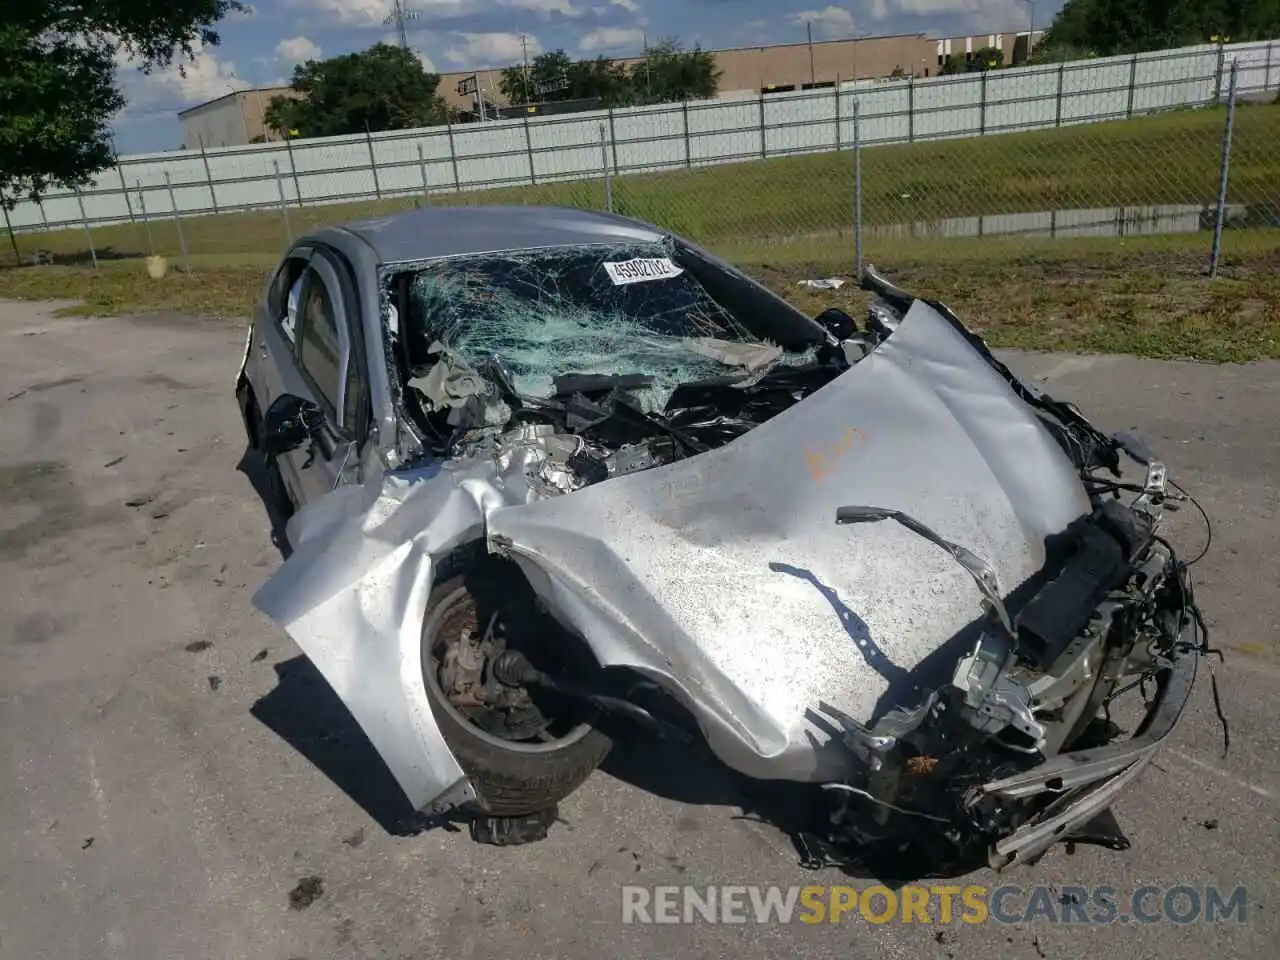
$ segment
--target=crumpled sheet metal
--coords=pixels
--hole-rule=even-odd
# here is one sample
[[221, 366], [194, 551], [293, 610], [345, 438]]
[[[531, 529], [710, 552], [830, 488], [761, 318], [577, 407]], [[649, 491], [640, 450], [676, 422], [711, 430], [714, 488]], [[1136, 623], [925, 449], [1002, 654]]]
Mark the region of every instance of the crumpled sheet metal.
[[427, 700], [423, 683], [420, 631], [437, 559], [483, 535], [485, 514], [501, 502], [499, 493], [483, 477], [492, 468], [472, 465], [397, 473], [368, 485], [343, 487], [304, 508], [291, 519], [287, 532], [295, 552], [253, 597], [253, 602], [296, 641], [350, 711], [415, 808], [422, 809], [466, 777], [443, 740]]
[[836, 507], [856, 503], [902, 510], [990, 561], [1006, 594], [1044, 564], [1044, 539], [1090, 508], [1071, 461], [994, 370], [931, 308], [917, 301], [894, 336], [847, 373], [804, 401], [728, 445], [691, 459], [489, 516], [489, 539], [517, 558], [554, 610], [590, 640], [602, 662], [634, 665], [675, 690], [701, 720], [717, 755], [749, 776], [827, 780], [847, 758], [829, 750], [828, 734], [804, 717], [823, 700], [866, 724], [910, 694], [910, 670], [981, 614], [981, 597], [968, 573], [938, 547], [894, 523], [836, 527]]
[[504, 477], [492, 457], [479, 457], [336, 492], [301, 511], [289, 527], [295, 553], [255, 596], [254, 603], [287, 630], [342, 698], [416, 808], [455, 792], [463, 774], [436, 727], [423, 691], [419, 632], [435, 564], [456, 546], [487, 535], [491, 547], [515, 557], [552, 610], [587, 639], [601, 664], [633, 666], [664, 684], [693, 711], [721, 760], [753, 777], [827, 781], [847, 775], [852, 761], [833, 730], [814, 725], [805, 714], [822, 700], [867, 723], [902, 697], [909, 670], [980, 614], [980, 596], [969, 575], [942, 550], [894, 523], [836, 527], [837, 506], [863, 504], [905, 510], [944, 536], [991, 560], [1006, 594], [1044, 563], [1043, 539], [1089, 509], [1069, 459], [1000, 378], [939, 314], [918, 301], [892, 338], [827, 388], [726, 446], [668, 466], [624, 476], [559, 497], [537, 500], [514, 457]]
[[697, 354], [716, 360], [728, 366], [738, 366], [752, 372], [767, 368], [783, 357], [782, 347], [772, 343], [742, 343], [711, 338], [691, 338], [684, 341], [686, 347]]

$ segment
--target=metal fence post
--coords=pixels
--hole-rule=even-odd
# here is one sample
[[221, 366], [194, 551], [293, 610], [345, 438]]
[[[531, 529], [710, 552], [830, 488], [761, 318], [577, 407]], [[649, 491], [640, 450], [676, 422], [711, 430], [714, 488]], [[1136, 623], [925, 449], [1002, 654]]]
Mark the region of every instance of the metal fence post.
[[1138, 56], [1136, 53], [1131, 60], [1128, 87], [1128, 97], [1126, 117], [1132, 119], [1135, 93], [1136, 73], [1138, 60]]
[[453, 129], [451, 121], [447, 119], [447, 131], [452, 169], [453, 177], [455, 185], [455, 192], [460, 192], [460, 185], [457, 156]]
[[[365, 125], [366, 131], [366, 139], [375, 189], [376, 199], [381, 200], [382, 198], [373, 145], [370, 129], [366, 121]], [[278, 162], [277, 164], [277, 174], [278, 172]], [[281, 192], [283, 188], [281, 184]]]
[[3, 213], [6, 227], [15, 258], [15, 264], [21, 266], [21, 255], [12, 226], [9, 214], [8, 203], [0, 196], [0, 209]]
[[171, 211], [176, 227], [183, 261], [184, 271], [189, 274], [190, 270], [188, 251], [183, 231], [170, 174], [167, 170], [164, 175], [167, 189], [171, 204]]
[[614, 121], [614, 108], [608, 107], [608, 133], [612, 156], [613, 169], [616, 174], [618, 165], [616, 135]]
[[285, 225], [288, 242], [292, 244], [292, 233], [289, 218], [285, 193], [282, 179], [277, 160], [272, 160], [273, 166], [277, 183], [280, 205]]
[[423, 148], [421, 141], [417, 145], [417, 151], [423, 192], [424, 196], [429, 202], [430, 194]]
[[528, 115], [526, 111], [523, 122], [524, 130], [526, 138], [526, 147], [528, 160], [530, 181], [532, 186], [537, 184], [533, 150], [531, 140], [531, 134]]
[[908, 89], [908, 109], [907, 113], [908, 131], [908, 143], [914, 143], [914, 108], [915, 104], [914, 87], [914, 74], [909, 78]]
[[855, 97], [853, 107], [854, 189], [854, 229], [857, 277], [861, 277], [863, 270], [862, 200], [861, 141], [859, 115], [859, 100]]
[[77, 199], [83, 225], [85, 229], [93, 266], [94, 270], [98, 269], [98, 262], [89, 222], [80, 190], [76, 187], [75, 194]]
[[835, 149], [838, 153], [841, 149], [841, 83], [840, 76], [837, 74], [835, 86], [834, 112], [835, 128]]
[[219, 210], [209, 164], [203, 140], [202, 134], [198, 134], [198, 138], [203, 165], [205, 170], [207, 183], [210, 194], [213, 212], [217, 214]]
[[760, 145], [761, 159], [767, 159], [767, 142], [765, 122], [765, 108], [764, 93], [762, 88], [759, 97], [759, 125]]
[[1215, 85], [1214, 104], [1221, 104], [1223, 72], [1225, 64], [1225, 41], [1220, 40], [1218, 46], [1217, 63], [1215, 79]]
[[146, 238], [149, 257], [155, 255], [155, 249], [152, 232], [150, 227], [149, 218], [146, 208], [144, 192], [141, 183], [140, 179], [136, 181], [139, 197], [139, 203], [140, 213], [144, 227]]
[[1210, 277], [1217, 277], [1221, 254], [1221, 242], [1226, 214], [1230, 159], [1233, 134], [1236, 100], [1238, 69], [1238, 62], [1233, 59], [1230, 70], [1227, 115], [1223, 136], [1217, 207], [1210, 267]]
[[607, 138], [607, 129], [605, 123], [600, 123], [602, 165], [604, 176], [605, 198], [605, 207], [607, 212], [613, 213], [612, 187]]
[[[284, 140], [289, 161], [291, 175], [295, 191], [295, 199], [300, 208], [303, 206], [298, 175], [291, 142], [291, 136], [287, 130], [284, 135]], [[376, 169], [375, 171], [375, 184], [376, 182]]]
[[132, 205], [129, 195], [129, 191], [124, 176], [122, 167], [117, 163], [116, 169], [118, 174], [130, 221], [136, 223]]
[[690, 132], [688, 116], [688, 103], [686, 98], [682, 102], [683, 126], [683, 133], [685, 149], [685, 164], [687, 168], [691, 167], [691, 155]]
[[1063, 97], [1065, 66], [1065, 61], [1059, 64], [1056, 100], [1055, 128], [1061, 127], [1062, 118]]
[[980, 72], [980, 135], [985, 135], [986, 129], [987, 73], [985, 69]]

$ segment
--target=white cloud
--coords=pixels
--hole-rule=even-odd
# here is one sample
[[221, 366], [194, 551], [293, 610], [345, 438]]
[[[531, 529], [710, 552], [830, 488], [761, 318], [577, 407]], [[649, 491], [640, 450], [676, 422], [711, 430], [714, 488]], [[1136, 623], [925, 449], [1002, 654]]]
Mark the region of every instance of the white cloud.
[[321, 60], [322, 52], [321, 48], [305, 36], [297, 36], [283, 39], [277, 44], [275, 51], [278, 58], [291, 64], [302, 63], [308, 60]]
[[921, 15], [928, 15], [944, 13], [972, 12], [983, 6], [982, 0], [894, 0], [894, 5], [899, 11]]
[[787, 18], [791, 23], [801, 26], [811, 23], [823, 37], [845, 37], [853, 35], [855, 31], [854, 17], [849, 10], [834, 6], [828, 6], [820, 10], [806, 10], [791, 15]]
[[604, 27], [590, 31], [579, 40], [578, 48], [581, 52], [590, 53], [627, 47], [640, 47], [644, 40], [644, 32], [638, 29], [615, 27]]
[[[312, 17], [318, 16], [322, 20], [352, 28], [382, 26], [390, 15], [392, 6], [388, 0], [285, 0], [290, 7], [303, 12]], [[414, 0], [406, 6], [422, 17], [457, 15], [466, 12], [470, 4], [465, 0]]]
[[610, 5], [621, 7], [629, 12], [636, 13], [640, 11], [640, 5], [634, 0], [610, 0]]
[[880, 22], [886, 19], [889, 15], [888, 3], [887, 0], [872, 0], [870, 14], [871, 19], [876, 22]]
[[197, 43], [194, 59], [173, 66], [166, 70], [158, 70], [149, 75], [141, 74], [126, 56], [117, 55], [118, 75], [131, 108], [160, 102], [199, 103], [251, 86], [248, 80], [237, 76], [235, 62], [220, 60]]
[[[958, 16], [967, 29], [983, 33], [1025, 30], [1029, 22], [1031, 10], [1028, 3], [1023, 0], [888, 0], [889, 6], [896, 12], [921, 17]], [[1037, 9], [1037, 20], [1043, 18], [1046, 24], [1051, 18], [1049, 12], [1042, 13]]]
[[289, 0], [289, 5], [296, 9], [304, 9], [320, 16], [324, 20], [333, 21], [350, 26], [366, 26], [381, 25], [388, 12], [388, 6], [381, 0]]
[[582, 16], [585, 12], [584, 8], [576, 6], [569, 0], [497, 0], [498, 4], [503, 7], [541, 13], [545, 18], [554, 12], [559, 13], [565, 17], [574, 18]]
[[[492, 32], [488, 33], [459, 33], [452, 35], [459, 39], [444, 51], [445, 58], [460, 65], [483, 67], [509, 65], [523, 59], [524, 51], [520, 35], [512, 33]], [[527, 54], [532, 57], [543, 51], [542, 45], [535, 36], [526, 35]]]
[[253, 86], [249, 81], [237, 75], [235, 62], [220, 60], [197, 43], [193, 60], [184, 62], [181, 72], [176, 64], [167, 70], [157, 70], [150, 74], [143, 74], [123, 50], [116, 53], [116, 72], [119, 85], [127, 104], [113, 122], [116, 127], [129, 127], [137, 124], [164, 119], [173, 120], [177, 111]]

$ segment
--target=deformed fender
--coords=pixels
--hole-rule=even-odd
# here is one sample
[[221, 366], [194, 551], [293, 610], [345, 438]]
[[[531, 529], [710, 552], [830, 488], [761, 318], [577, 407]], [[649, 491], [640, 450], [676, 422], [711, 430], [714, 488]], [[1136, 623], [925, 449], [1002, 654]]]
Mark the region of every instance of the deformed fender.
[[289, 522], [287, 533], [295, 552], [255, 593], [252, 603], [285, 630], [318, 669], [363, 730], [416, 810], [434, 810], [473, 797], [464, 772], [443, 738], [427, 700], [423, 678], [420, 630], [437, 563], [461, 545], [483, 538], [484, 514], [498, 505], [498, 493], [465, 469], [434, 465], [430, 469], [393, 473], [364, 485], [341, 487], [299, 511]]

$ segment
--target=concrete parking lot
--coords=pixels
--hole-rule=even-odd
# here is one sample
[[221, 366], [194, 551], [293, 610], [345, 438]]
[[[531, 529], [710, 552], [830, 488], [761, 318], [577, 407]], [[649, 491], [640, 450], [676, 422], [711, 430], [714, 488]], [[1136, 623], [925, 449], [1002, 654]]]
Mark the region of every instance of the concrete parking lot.
[[[414, 832], [401, 800], [335, 699], [286, 636], [248, 604], [252, 591], [280, 562], [261, 503], [239, 465], [245, 446], [231, 391], [244, 328], [177, 316], [101, 319], [55, 317], [48, 306], [4, 303], [0, 313], [0, 958], [205, 958], [652, 957], [1127, 958], [1274, 957], [1280, 926], [1280, 746], [1275, 708], [1280, 682], [1275, 629], [1280, 619], [1280, 437], [1275, 426], [1280, 363], [1219, 367], [1113, 358], [1014, 356], [1009, 361], [1043, 386], [1078, 403], [1106, 429], [1135, 428], [1170, 461], [1174, 476], [1200, 498], [1214, 519], [1213, 550], [1197, 568], [1202, 605], [1227, 661], [1217, 669], [1233, 740], [1225, 758], [1206, 673], [1173, 743], [1115, 809], [1134, 846], [1123, 854], [1085, 846], [1001, 877], [981, 870], [968, 883], [1116, 887], [1120, 899], [1139, 885], [1247, 888], [1244, 922], [1091, 926], [1031, 923], [936, 926], [867, 923], [856, 915], [837, 925], [622, 925], [621, 885], [853, 883], [836, 871], [805, 872], [784, 834], [744, 813], [738, 784], [723, 771], [686, 769], [663, 750], [623, 746], [567, 803], [547, 842], [506, 850], [472, 844], [464, 832]], [[1189, 556], [1203, 543], [1203, 526], [1190, 508], [1176, 516], [1173, 531]]]

